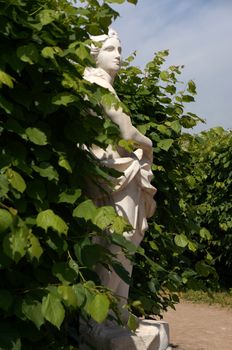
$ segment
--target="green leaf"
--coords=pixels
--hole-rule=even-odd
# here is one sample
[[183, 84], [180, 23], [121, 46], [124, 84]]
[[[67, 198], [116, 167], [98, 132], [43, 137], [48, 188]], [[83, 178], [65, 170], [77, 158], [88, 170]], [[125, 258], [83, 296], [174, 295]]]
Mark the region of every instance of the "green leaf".
[[77, 51], [75, 51], [77, 56], [82, 60], [84, 60], [84, 59], [89, 57], [89, 53], [85, 46], [83, 44], [79, 44], [81, 45], [75, 50]]
[[45, 297], [43, 297], [42, 304], [42, 314], [46, 320], [50, 322], [52, 324], [59, 329], [64, 319], [65, 315], [65, 311], [59, 298], [58, 298], [54, 295], [50, 293]]
[[84, 286], [80, 283], [79, 284], [73, 285], [73, 289], [76, 295], [77, 299], [77, 306], [79, 307], [83, 306], [83, 305], [86, 300], [86, 295]]
[[8, 130], [12, 132], [14, 132], [18, 134], [24, 139], [26, 139], [25, 133], [25, 129], [22, 127], [18, 121], [12, 118], [9, 118], [6, 123], [5, 125]]
[[9, 184], [7, 179], [5, 175], [0, 174], [0, 198], [5, 196], [8, 193], [9, 189]]
[[73, 216], [79, 218], [83, 218], [87, 221], [90, 220], [94, 221], [93, 220], [97, 212], [97, 209], [92, 200], [86, 200], [76, 207], [73, 212]]
[[134, 253], [135, 253], [137, 249], [136, 245], [135, 245], [130, 241], [126, 239], [123, 235], [116, 233], [112, 233], [110, 237], [111, 237], [113, 243], [124, 248], [129, 252], [133, 254]]
[[171, 135], [170, 128], [164, 125], [158, 125], [157, 128], [158, 131], [163, 134], [169, 136]]
[[72, 286], [64, 285], [58, 287], [58, 293], [62, 296], [62, 300], [63, 298], [64, 302], [66, 302], [68, 306], [73, 306], [71, 307], [77, 308], [78, 306], [78, 301], [77, 296]]
[[108, 314], [109, 309], [109, 305], [110, 305], [108, 297], [104, 294], [97, 294], [89, 306], [88, 311], [91, 316], [96, 322], [101, 323], [105, 320]]
[[130, 285], [131, 281], [131, 280], [130, 276], [128, 272], [123, 266], [121, 263], [115, 260], [116, 261], [111, 262], [111, 264], [113, 268], [116, 273], [126, 284]]
[[119, 102], [117, 98], [111, 93], [106, 93], [108, 94], [104, 94], [101, 98], [101, 102], [102, 106], [103, 106], [107, 109], [113, 107], [116, 109], [118, 109], [119, 105]]
[[15, 87], [14, 86], [13, 82], [15, 79], [5, 72], [1, 70], [0, 71], [0, 83], [2, 83], [6, 85], [11, 88]]
[[128, 3], [131, 3], [136, 5], [138, 1], [139, 0], [127, 0]]
[[93, 223], [97, 226], [103, 230], [109, 227], [113, 222], [117, 216], [117, 215], [113, 207], [109, 206], [102, 206], [104, 207], [97, 208], [97, 210], [93, 219]]
[[163, 140], [162, 140], [157, 143], [157, 147], [166, 151], [168, 151], [172, 145], [174, 141], [173, 139], [165, 139]]
[[197, 251], [197, 244], [191, 241], [189, 241], [188, 246], [189, 250], [193, 252]]
[[51, 9], [45, 9], [41, 11], [40, 11], [38, 15], [40, 21], [43, 26], [49, 24], [55, 20], [57, 20], [59, 17], [59, 12]]
[[131, 226], [128, 221], [124, 218], [120, 216], [116, 216], [118, 217], [115, 217], [112, 224], [111, 223], [110, 229], [114, 232], [118, 234], [122, 234], [122, 233], [131, 229]]
[[31, 44], [27, 44], [29, 45], [24, 45], [19, 47], [17, 50], [17, 56], [24, 62], [31, 64], [31, 65], [37, 62], [38, 62], [39, 56], [38, 50], [36, 46], [37, 45]]
[[37, 145], [41, 145], [42, 146], [47, 144], [47, 135], [43, 131], [38, 128], [36, 128], [30, 127], [26, 129], [26, 134], [31, 142], [32, 142]]
[[40, 174], [41, 177], [44, 177], [51, 181], [52, 180], [58, 180], [59, 178], [59, 177], [58, 173], [54, 167], [47, 162], [42, 162], [41, 161], [40, 166], [35, 166], [37, 165], [32, 166], [33, 169]]
[[185, 115], [181, 117], [180, 121], [181, 125], [185, 128], [190, 128], [194, 127], [197, 123], [197, 121], [193, 118], [189, 116]]
[[3, 289], [0, 289], [0, 308], [5, 311], [7, 311], [9, 309], [13, 302], [13, 297], [11, 293], [7, 290]]
[[91, 313], [89, 311], [89, 307], [91, 304], [96, 295], [96, 289], [95, 285], [93, 281], [88, 281], [84, 284], [85, 302], [82, 306], [87, 313]]
[[44, 318], [42, 314], [42, 304], [36, 300], [33, 300], [29, 298], [27, 298], [23, 300], [22, 307], [22, 311], [28, 320], [32, 321], [39, 330], [41, 326], [44, 322]]
[[169, 124], [172, 130], [176, 132], [174, 133], [178, 133], [177, 134], [181, 131], [181, 126], [179, 122], [180, 121], [175, 120], [177, 121], [170, 122]]
[[203, 261], [198, 261], [195, 266], [197, 272], [204, 277], [208, 277], [210, 274], [215, 272], [215, 271], [212, 267], [207, 264], [202, 260]]
[[185, 178], [188, 185], [190, 189], [194, 189], [196, 186], [196, 181], [194, 177], [195, 176], [189, 175], [187, 176], [185, 177], [187, 178]]
[[3, 248], [6, 255], [8, 256], [17, 263], [18, 263], [21, 258], [26, 254], [26, 250], [28, 242], [27, 240], [28, 236], [28, 234], [27, 230], [23, 227], [19, 227], [14, 231], [5, 236], [3, 242]]
[[196, 94], [196, 83], [195, 85], [194, 81], [190, 80], [188, 83], [188, 92], [190, 92], [192, 94]]
[[160, 74], [160, 79], [164, 81], [168, 81], [169, 79], [169, 75], [168, 71], [162, 71]]
[[119, 139], [118, 145], [126, 150], [126, 151], [131, 152], [134, 150], [135, 146], [135, 141], [131, 140], [127, 140], [121, 139], [120, 141]]
[[183, 248], [186, 247], [189, 242], [188, 238], [183, 234], [177, 234], [174, 239], [176, 245]]
[[59, 166], [63, 167], [65, 169], [70, 173], [72, 173], [72, 169], [70, 164], [68, 160], [66, 158], [62, 157], [61, 156], [58, 162]]
[[149, 241], [149, 244], [152, 250], [159, 251], [159, 249], [157, 245], [154, 241]]
[[9, 168], [8, 168], [6, 172], [6, 173], [8, 180], [12, 187], [22, 193], [24, 192], [26, 188], [26, 184], [24, 180], [21, 175], [17, 172]]
[[64, 192], [63, 192], [59, 194], [59, 198], [58, 202], [61, 203], [65, 203], [74, 204], [81, 195], [81, 190], [79, 189], [71, 189]]
[[203, 239], [210, 240], [212, 239], [212, 237], [211, 233], [207, 229], [203, 227], [202, 229], [201, 227], [200, 234], [200, 235]]
[[130, 314], [127, 324], [128, 328], [132, 331], [135, 332], [138, 327], [139, 327], [139, 323], [138, 318], [134, 315], [130, 313]]
[[176, 87], [173, 85], [169, 85], [165, 87], [165, 91], [171, 94], [172, 95], [176, 93]]
[[39, 213], [36, 219], [36, 225], [42, 228], [47, 232], [47, 231], [49, 227], [53, 229], [59, 233], [59, 234], [63, 234], [67, 235], [68, 230], [68, 226], [67, 225], [62, 218], [57, 215], [50, 209], [49, 209]]
[[61, 105], [66, 106], [71, 103], [75, 102], [79, 102], [78, 101], [76, 96], [72, 94], [67, 92], [57, 94], [52, 100], [52, 103], [59, 106]]
[[[110, 3], [114, 3], [121, 4], [125, 2], [125, 0], [106, 0], [106, 2]], [[130, 2], [132, 1], [127, 1]]]
[[29, 236], [28, 237], [28, 242], [29, 248], [28, 246], [27, 252], [31, 260], [35, 259], [34, 258], [38, 261], [39, 261], [41, 254], [42, 256], [43, 250], [37, 237], [30, 232]]
[[190, 95], [183, 95], [182, 98], [182, 102], [191, 102], [195, 101], [194, 97]]
[[9, 211], [4, 209], [0, 209], [0, 233], [1, 233], [7, 230], [13, 222], [13, 220], [12, 216], [9, 212]]
[[55, 52], [53, 47], [44, 47], [41, 52], [42, 56], [45, 58], [49, 58], [54, 59]]

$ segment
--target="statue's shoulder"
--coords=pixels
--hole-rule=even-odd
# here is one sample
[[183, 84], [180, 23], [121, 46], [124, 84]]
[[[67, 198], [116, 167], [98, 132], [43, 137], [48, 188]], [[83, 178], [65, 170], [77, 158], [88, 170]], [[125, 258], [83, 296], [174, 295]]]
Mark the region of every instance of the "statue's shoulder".
[[111, 84], [109, 82], [108, 74], [102, 69], [101, 68], [87, 67], [84, 72], [83, 77], [86, 80], [92, 83], [94, 83], [107, 89], [115, 94], [115, 91]]

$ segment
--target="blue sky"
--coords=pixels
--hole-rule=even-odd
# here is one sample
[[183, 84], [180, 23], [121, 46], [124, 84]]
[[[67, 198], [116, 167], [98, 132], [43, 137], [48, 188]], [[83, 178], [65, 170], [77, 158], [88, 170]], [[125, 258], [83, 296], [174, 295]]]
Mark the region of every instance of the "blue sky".
[[113, 6], [122, 16], [111, 26], [118, 31], [121, 38], [123, 49], [123, 56], [126, 57], [136, 49], [137, 53], [135, 64], [142, 67], [153, 57], [154, 52], [165, 49], [170, 49], [170, 55], [167, 61], [167, 65], [185, 65], [184, 71], [181, 80], [185, 82], [192, 78], [196, 83], [198, 92], [196, 102], [188, 105], [188, 110], [195, 113], [206, 120], [206, 125], [201, 124], [193, 130], [196, 132], [220, 125], [227, 129], [232, 127], [232, 28], [232, 0], [139, 0], [136, 6], [131, 4], [115, 5]]

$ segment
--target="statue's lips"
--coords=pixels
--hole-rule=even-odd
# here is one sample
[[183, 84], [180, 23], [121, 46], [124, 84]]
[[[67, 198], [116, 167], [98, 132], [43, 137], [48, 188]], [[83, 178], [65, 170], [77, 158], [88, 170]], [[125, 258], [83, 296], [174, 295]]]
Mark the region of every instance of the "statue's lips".
[[114, 60], [113, 62], [118, 65], [120, 65], [120, 61], [118, 60]]

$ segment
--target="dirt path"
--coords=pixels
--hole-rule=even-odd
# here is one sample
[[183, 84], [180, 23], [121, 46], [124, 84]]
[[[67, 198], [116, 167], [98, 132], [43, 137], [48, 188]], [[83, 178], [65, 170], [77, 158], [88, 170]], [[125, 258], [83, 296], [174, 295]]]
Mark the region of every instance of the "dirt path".
[[176, 306], [176, 311], [171, 310], [164, 314], [164, 320], [169, 322], [171, 343], [173, 350], [232, 350], [232, 310], [215, 306], [211, 306], [204, 304], [197, 304], [186, 302], [182, 302]]

